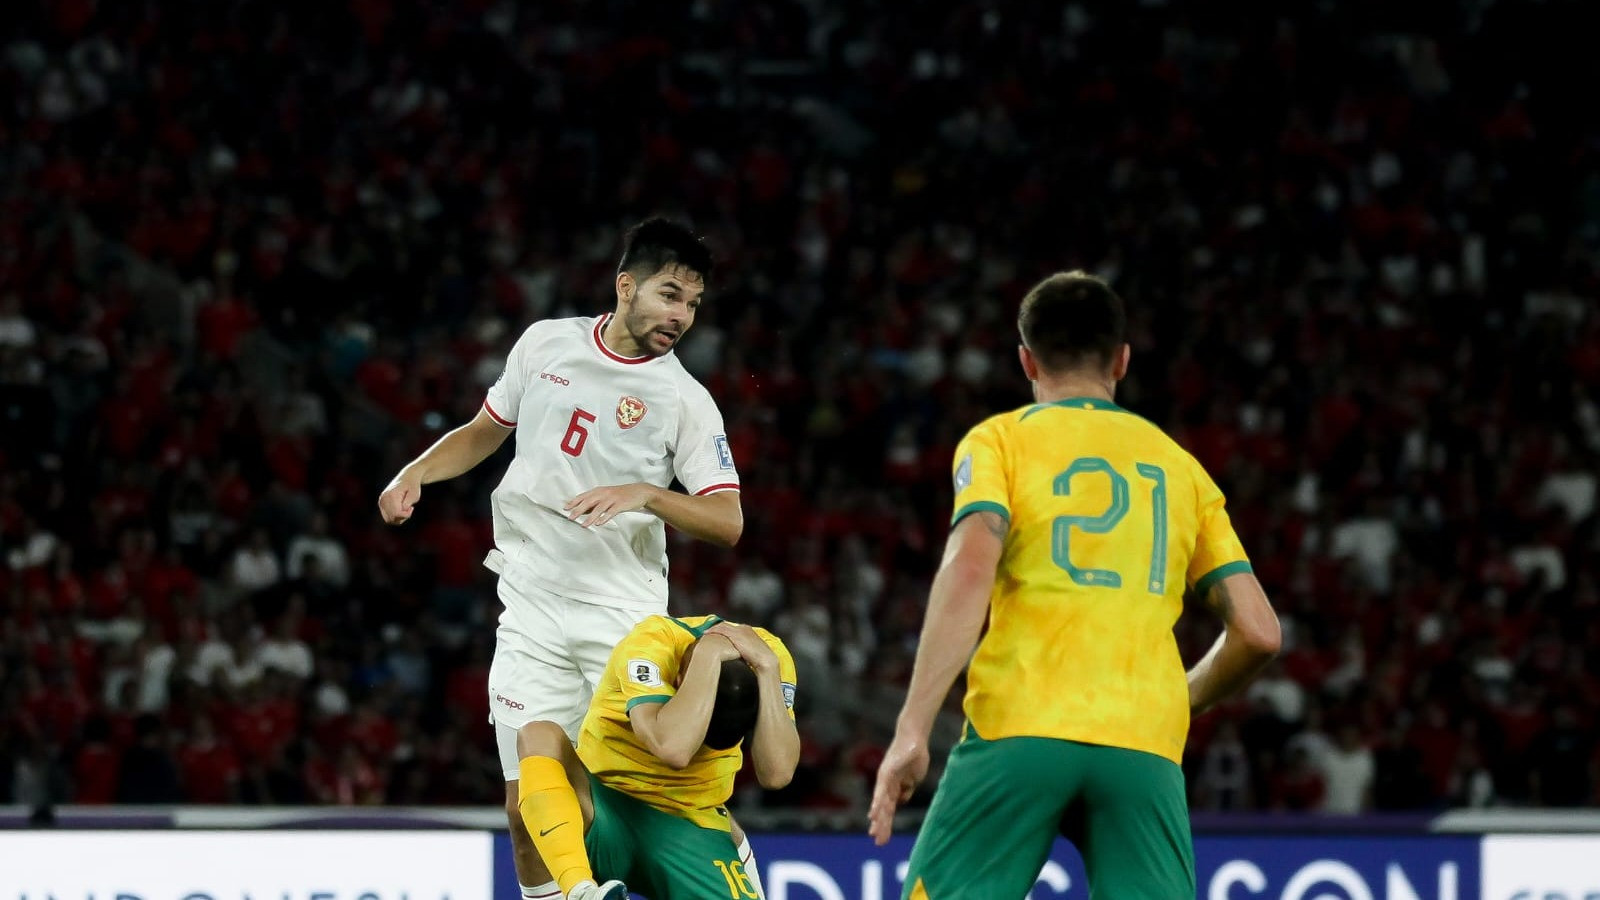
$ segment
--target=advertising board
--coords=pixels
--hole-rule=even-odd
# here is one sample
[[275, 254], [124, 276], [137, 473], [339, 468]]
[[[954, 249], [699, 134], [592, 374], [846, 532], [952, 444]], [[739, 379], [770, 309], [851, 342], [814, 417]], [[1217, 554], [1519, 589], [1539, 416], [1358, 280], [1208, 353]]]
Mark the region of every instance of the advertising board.
[[[1197, 836], [1195, 843], [1199, 897], [1206, 900], [1473, 900], [1479, 896], [1479, 838], [1467, 836]], [[911, 836], [897, 838], [879, 849], [863, 835], [763, 834], [752, 838], [768, 900], [895, 900], [900, 894], [912, 843]], [[1071, 844], [1058, 840], [1030, 896], [1034, 900], [1087, 900], [1088, 892], [1081, 858]], [[501, 835], [501, 879], [509, 870], [509, 842]]]
[[477, 900], [492, 900], [492, 836], [476, 831], [4, 831], [0, 833], [0, 900]]
[[1490, 835], [1483, 838], [1483, 900], [1600, 900], [1600, 836], [1552, 835]]

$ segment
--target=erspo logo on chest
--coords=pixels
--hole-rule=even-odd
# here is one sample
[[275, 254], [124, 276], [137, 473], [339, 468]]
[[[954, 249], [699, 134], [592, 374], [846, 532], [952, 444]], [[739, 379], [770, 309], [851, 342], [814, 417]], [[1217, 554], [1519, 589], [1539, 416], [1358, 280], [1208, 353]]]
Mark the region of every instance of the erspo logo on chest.
[[624, 396], [619, 399], [616, 411], [616, 421], [620, 428], [625, 429], [632, 428], [640, 422], [647, 412], [647, 407], [643, 400], [634, 396]]

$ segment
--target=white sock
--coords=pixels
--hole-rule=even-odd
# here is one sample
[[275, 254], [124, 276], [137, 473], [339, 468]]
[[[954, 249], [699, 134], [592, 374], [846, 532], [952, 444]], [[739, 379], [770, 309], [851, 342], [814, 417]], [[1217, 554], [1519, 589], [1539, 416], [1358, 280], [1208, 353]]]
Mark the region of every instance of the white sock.
[[563, 895], [558, 883], [553, 880], [541, 885], [531, 887], [526, 885], [520, 885], [522, 900], [561, 900]]
[[756, 861], [747, 833], [742, 842], [737, 848], [738, 854], [747, 877], [751, 883], [758, 898], [765, 900], [764, 889], [758, 871]]

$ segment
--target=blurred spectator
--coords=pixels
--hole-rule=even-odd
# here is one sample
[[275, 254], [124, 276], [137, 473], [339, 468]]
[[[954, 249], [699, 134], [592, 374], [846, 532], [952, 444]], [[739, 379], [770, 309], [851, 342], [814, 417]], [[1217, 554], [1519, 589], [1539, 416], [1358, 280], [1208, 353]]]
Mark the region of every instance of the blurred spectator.
[[116, 800], [120, 803], [147, 804], [168, 804], [180, 802], [183, 797], [176, 763], [170, 750], [169, 737], [156, 715], [140, 715], [135, 724], [134, 743], [122, 754], [117, 783]]
[[316, 754], [306, 764], [306, 780], [313, 800], [318, 803], [348, 805], [369, 805], [383, 802], [384, 783], [378, 770], [364, 759], [354, 747], [346, 747], [335, 759], [329, 759]]
[[1324, 688], [1335, 697], [1345, 697], [1351, 695], [1354, 690], [1363, 683], [1367, 675], [1366, 655], [1360, 631], [1355, 628], [1348, 628], [1334, 649], [1336, 655], [1333, 665], [1323, 680]]
[[224, 688], [238, 684], [233, 677], [241, 662], [237, 659], [234, 646], [215, 623], [192, 620], [185, 625], [186, 634], [178, 649], [179, 657], [185, 661], [184, 676], [195, 685], [205, 688]]
[[1560, 547], [1563, 542], [1556, 539], [1553, 533], [1555, 525], [1546, 526], [1523, 543], [1512, 549], [1509, 555], [1509, 563], [1523, 583], [1536, 581], [1541, 588], [1554, 592], [1561, 591], [1566, 587], [1567, 575], [1564, 553]]
[[809, 584], [792, 584], [787, 605], [776, 615], [770, 628], [783, 639], [795, 660], [797, 669], [816, 671], [827, 669], [832, 634], [828, 609], [821, 603]]
[[1576, 708], [1563, 702], [1555, 708], [1550, 727], [1535, 738], [1529, 749], [1533, 796], [1534, 802], [1546, 806], [1567, 807], [1588, 805], [1592, 800], [1594, 743], [1585, 736]]
[[1197, 788], [1197, 807], [1208, 810], [1239, 810], [1249, 808], [1252, 802], [1252, 775], [1250, 763], [1234, 723], [1229, 719], [1220, 724], [1205, 751], [1200, 767]]
[[773, 616], [783, 603], [784, 593], [783, 580], [768, 566], [760, 553], [747, 553], [741, 558], [739, 567], [733, 576], [727, 591], [730, 612], [736, 620], [749, 623], [764, 624], [773, 621]]
[[385, 665], [392, 674], [396, 685], [400, 690], [416, 695], [423, 695], [432, 683], [431, 663], [418, 635], [413, 632], [405, 632], [397, 636], [390, 644], [385, 656]]
[[1451, 782], [1450, 802], [1453, 807], [1464, 808], [1481, 808], [1494, 805], [1499, 801], [1493, 774], [1489, 771], [1477, 746], [1470, 744], [1464, 747]]
[[133, 646], [138, 668], [137, 710], [144, 713], [158, 712], [166, 708], [169, 701], [169, 684], [175, 670], [178, 655], [172, 646], [149, 637], [143, 637]]
[[191, 734], [177, 754], [185, 801], [191, 803], [232, 803], [238, 801], [240, 769], [239, 760], [231, 745], [220, 739], [210, 718], [202, 715], [195, 718]]
[[1373, 804], [1377, 810], [1398, 810], [1424, 808], [1432, 804], [1421, 752], [1408, 741], [1407, 728], [1403, 723], [1394, 723], [1384, 739], [1374, 751]]
[[1303, 727], [1289, 738], [1285, 746], [1287, 752], [1303, 751], [1310, 765], [1327, 775], [1326, 764], [1337, 745], [1323, 729], [1323, 718], [1320, 706], [1313, 704], [1307, 708]]
[[14, 545], [7, 555], [7, 563], [11, 569], [20, 571], [45, 566], [56, 554], [59, 546], [58, 537], [44, 529], [30, 517], [24, 514], [20, 527], [20, 538], [14, 541]]
[[348, 585], [350, 575], [347, 555], [343, 546], [329, 534], [328, 520], [324, 514], [318, 513], [312, 517], [308, 530], [294, 538], [289, 545], [287, 574], [290, 579], [300, 579], [304, 574], [305, 561], [308, 557], [317, 559], [319, 575], [337, 589]]
[[1366, 502], [1363, 512], [1339, 524], [1330, 535], [1328, 553], [1333, 559], [1351, 559], [1356, 565], [1358, 573], [1369, 588], [1380, 593], [1387, 593], [1391, 584], [1393, 558], [1399, 547], [1399, 536], [1393, 521], [1384, 514], [1380, 499], [1371, 496]]
[[348, 682], [348, 666], [320, 659], [315, 668], [319, 677], [312, 687], [310, 704], [312, 711], [323, 716], [332, 717], [342, 716], [348, 713], [351, 705], [348, 692], [345, 687]]
[[[310, 389], [303, 369], [296, 367], [290, 371], [288, 379], [275, 401], [277, 414], [274, 425], [280, 435], [287, 438], [305, 438], [323, 434], [328, 430], [329, 418], [326, 403], [321, 394]], [[312, 532], [326, 534], [327, 525], [325, 517], [320, 515], [313, 520]], [[292, 577], [294, 577], [294, 562], [298, 556], [292, 543], [289, 556]], [[329, 563], [327, 567], [331, 570], [337, 567]], [[339, 554], [342, 562], [342, 547]]]
[[1353, 723], [1343, 723], [1338, 730], [1338, 742], [1326, 752], [1319, 765], [1327, 788], [1319, 810], [1333, 814], [1355, 814], [1372, 809], [1375, 766], [1373, 754], [1363, 743], [1359, 729]]
[[97, 715], [85, 723], [82, 743], [73, 764], [73, 786], [72, 803], [93, 805], [107, 804], [115, 801], [120, 773], [120, 754], [112, 742], [111, 730], [107, 719]]
[[1325, 802], [1326, 784], [1323, 773], [1313, 765], [1304, 747], [1293, 747], [1288, 750], [1286, 766], [1272, 775], [1269, 805], [1271, 809], [1301, 812], [1322, 808]]
[[13, 292], [0, 293], [0, 350], [28, 351], [37, 343], [37, 330], [31, 321], [23, 315], [19, 297]]
[[1247, 689], [1246, 698], [1262, 707], [1281, 722], [1291, 726], [1297, 726], [1304, 720], [1306, 712], [1306, 690], [1297, 682], [1286, 674], [1281, 663], [1274, 663], [1259, 676]]
[[1593, 466], [1577, 466], [1566, 439], [1558, 437], [1548, 473], [1535, 496], [1535, 502], [1540, 509], [1557, 508], [1564, 514], [1567, 522], [1575, 525], [1586, 521], [1595, 513], [1597, 489], [1600, 483]]
[[263, 669], [281, 672], [300, 681], [308, 681], [313, 673], [313, 660], [310, 648], [298, 635], [299, 619], [296, 614], [283, 614], [275, 624], [274, 634], [261, 642], [256, 653], [256, 660]]
[[53, 807], [69, 799], [71, 795], [69, 775], [59, 757], [59, 748], [43, 737], [35, 735], [25, 740], [22, 752], [17, 756], [10, 774], [10, 793], [13, 802], [29, 809], [36, 819], [41, 816], [48, 817]]
[[235, 550], [228, 567], [229, 582], [235, 588], [245, 593], [252, 593], [276, 585], [282, 576], [282, 571], [276, 554], [270, 545], [265, 529], [256, 528], [251, 531], [245, 543]]
[[239, 802], [248, 805], [302, 805], [309, 801], [303, 777], [286, 748], [276, 748], [266, 760], [246, 756], [242, 764], [238, 790]]

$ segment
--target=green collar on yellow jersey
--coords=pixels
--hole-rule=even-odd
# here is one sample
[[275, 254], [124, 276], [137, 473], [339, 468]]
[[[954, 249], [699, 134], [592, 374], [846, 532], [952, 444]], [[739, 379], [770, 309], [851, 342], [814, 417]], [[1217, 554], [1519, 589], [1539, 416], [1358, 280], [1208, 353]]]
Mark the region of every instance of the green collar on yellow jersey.
[[691, 626], [679, 619], [674, 617], [669, 617], [673, 622], [687, 631], [694, 636], [697, 640], [702, 637], [707, 630], [723, 621], [719, 616], [711, 615], [703, 623], [698, 626]]
[[1048, 403], [1036, 404], [1023, 413], [1022, 420], [1036, 412], [1053, 407], [1061, 407], [1079, 409], [1127, 412], [1123, 408], [1108, 400], [1091, 397], [1070, 397]]

